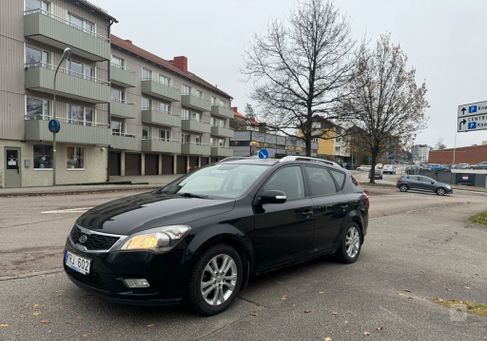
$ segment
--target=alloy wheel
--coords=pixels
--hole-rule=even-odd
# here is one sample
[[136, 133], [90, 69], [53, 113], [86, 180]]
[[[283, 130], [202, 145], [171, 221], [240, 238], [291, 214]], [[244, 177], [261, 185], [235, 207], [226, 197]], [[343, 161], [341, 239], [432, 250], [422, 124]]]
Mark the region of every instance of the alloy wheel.
[[347, 255], [351, 258], [355, 258], [357, 255], [360, 249], [360, 233], [357, 228], [358, 227], [352, 226], [348, 229], [345, 239], [345, 244]]
[[202, 296], [206, 303], [213, 306], [221, 305], [228, 300], [234, 291], [236, 286], [238, 273], [237, 272], [237, 266], [235, 261], [229, 254], [218, 254], [209, 261], [205, 267], [202, 274], [200, 288]]

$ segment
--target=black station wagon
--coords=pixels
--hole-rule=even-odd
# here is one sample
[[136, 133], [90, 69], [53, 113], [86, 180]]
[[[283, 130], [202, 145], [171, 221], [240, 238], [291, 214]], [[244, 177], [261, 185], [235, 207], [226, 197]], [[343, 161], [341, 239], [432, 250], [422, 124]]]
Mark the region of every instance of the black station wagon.
[[113, 201], [93, 208], [77, 219], [68, 236], [64, 256], [64, 268], [69, 278], [77, 285], [116, 302], [143, 305], [156, 305], [173, 304], [186, 301], [199, 313], [209, 315], [218, 313], [226, 309], [253, 276], [331, 253], [344, 263], [356, 262], [367, 231], [369, 202], [368, 197], [348, 171], [331, 162], [306, 157], [286, 157], [282, 159], [267, 159], [245, 158], [217, 163], [188, 174], [157, 190]]

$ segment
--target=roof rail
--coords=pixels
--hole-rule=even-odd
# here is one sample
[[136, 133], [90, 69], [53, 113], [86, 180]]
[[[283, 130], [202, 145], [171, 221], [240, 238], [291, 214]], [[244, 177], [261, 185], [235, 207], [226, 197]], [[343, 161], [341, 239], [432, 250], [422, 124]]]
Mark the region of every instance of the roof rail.
[[323, 159], [316, 158], [304, 156], [287, 156], [280, 159], [279, 162], [298, 161], [308, 161], [312, 162], [323, 163], [332, 166], [342, 168], [338, 163], [331, 161]]

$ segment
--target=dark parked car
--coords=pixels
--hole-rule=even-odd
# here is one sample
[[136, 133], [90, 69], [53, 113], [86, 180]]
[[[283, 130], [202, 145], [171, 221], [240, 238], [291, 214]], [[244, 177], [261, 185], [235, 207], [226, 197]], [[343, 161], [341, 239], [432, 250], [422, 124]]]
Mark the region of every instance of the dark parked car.
[[69, 278], [77, 285], [113, 301], [141, 305], [147, 304], [154, 305], [173, 304], [185, 300], [198, 312], [209, 315], [219, 313], [227, 308], [252, 276], [308, 260], [326, 254], [333, 254], [344, 263], [354, 263], [359, 256], [368, 225], [368, 197], [348, 171], [329, 162], [300, 157], [286, 157], [282, 159], [247, 159], [223, 162], [208, 166], [185, 176], [158, 190], [113, 201], [91, 209], [78, 219], [70, 231], [65, 248], [64, 268]]
[[425, 176], [411, 175], [403, 175], [397, 182], [396, 186], [401, 192], [405, 192], [409, 190], [409, 189], [425, 191], [431, 191], [441, 196], [453, 193], [452, 187], [448, 184], [437, 181], [431, 178]]

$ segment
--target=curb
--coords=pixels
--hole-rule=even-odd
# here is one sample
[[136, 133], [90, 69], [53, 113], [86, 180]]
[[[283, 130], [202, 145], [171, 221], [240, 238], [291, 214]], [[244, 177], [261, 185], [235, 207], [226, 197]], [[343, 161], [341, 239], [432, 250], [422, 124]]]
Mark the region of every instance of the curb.
[[158, 188], [162, 187], [163, 185], [156, 186], [154, 185], [150, 185], [148, 186], [133, 186], [121, 188], [116, 188], [84, 189], [68, 190], [50, 191], [46, 192], [41, 190], [38, 190], [30, 192], [18, 192], [2, 193], [0, 189], [0, 197], [11, 197], [34, 196], [39, 196], [62, 195], [71, 195], [93, 193], [100, 193], [117, 192], [130, 191], [145, 190], [149, 191]]

